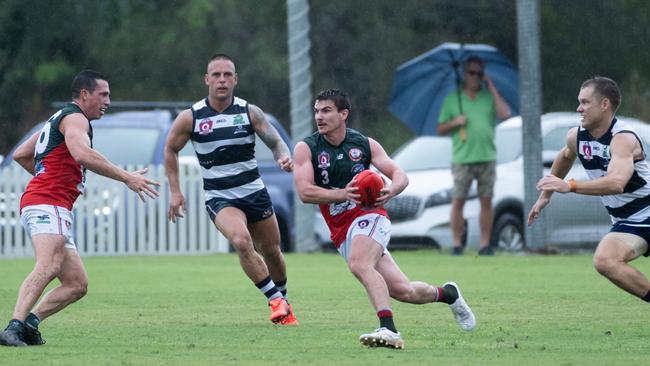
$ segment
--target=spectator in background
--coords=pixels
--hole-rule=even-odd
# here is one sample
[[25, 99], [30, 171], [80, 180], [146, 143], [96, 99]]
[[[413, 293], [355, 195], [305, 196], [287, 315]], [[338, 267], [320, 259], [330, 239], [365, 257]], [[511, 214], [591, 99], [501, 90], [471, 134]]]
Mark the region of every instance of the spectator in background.
[[494, 141], [494, 130], [496, 117], [503, 119], [510, 117], [510, 108], [485, 72], [484, 61], [476, 56], [471, 56], [464, 63], [463, 83], [458, 89], [448, 94], [443, 102], [438, 120], [438, 135], [451, 134], [453, 145], [452, 172], [454, 181], [450, 219], [453, 239], [453, 255], [461, 255], [463, 251], [462, 235], [465, 228], [463, 210], [472, 182], [477, 180], [477, 192], [480, 202], [480, 244], [479, 255], [494, 255], [490, 243], [493, 218], [492, 198], [496, 172], [496, 147]]

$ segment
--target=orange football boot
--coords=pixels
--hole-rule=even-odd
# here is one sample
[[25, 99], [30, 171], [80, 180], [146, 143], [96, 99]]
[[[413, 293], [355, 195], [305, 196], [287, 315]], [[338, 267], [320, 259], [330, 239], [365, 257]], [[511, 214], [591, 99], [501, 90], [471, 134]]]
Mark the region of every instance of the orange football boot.
[[288, 304], [284, 298], [279, 297], [269, 301], [269, 306], [271, 310], [270, 320], [274, 323], [278, 323], [290, 313], [290, 308]]
[[282, 319], [279, 323], [281, 325], [299, 325], [299, 323], [297, 319], [293, 310], [292, 306], [289, 304], [289, 314]]

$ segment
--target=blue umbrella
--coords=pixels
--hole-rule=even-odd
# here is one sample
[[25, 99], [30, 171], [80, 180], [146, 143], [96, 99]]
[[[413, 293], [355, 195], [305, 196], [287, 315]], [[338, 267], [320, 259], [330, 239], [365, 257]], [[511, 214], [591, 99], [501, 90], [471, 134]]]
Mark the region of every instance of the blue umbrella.
[[389, 110], [404, 123], [417, 135], [435, 135], [438, 122], [438, 118], [442, 103], [447, 94], [458, 88], [461, 81], [462, 67], [465, 60], [471, 56], [478, 56], [484, 60], [486, 73], [492, 80], [494, 84], [511, 108], [512, 115], [519, 114], [518, 75], [517, 68], [502, 54], [494, 47], [482, 44], [471, 44], [443, 43], [437, 47], [399, 66], [394, 75], [394, 80], [389, 101]]

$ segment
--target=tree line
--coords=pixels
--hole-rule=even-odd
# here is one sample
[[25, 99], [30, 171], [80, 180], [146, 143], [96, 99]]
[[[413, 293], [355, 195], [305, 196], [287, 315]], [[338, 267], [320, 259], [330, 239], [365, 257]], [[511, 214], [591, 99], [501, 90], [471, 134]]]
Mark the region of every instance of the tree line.
[[[220, 0], [90, 0], [86, 1], [0, 0], [0, 154], [5, 154], [28, 129], [54, 112], [51, 101], [69, 99], [71, 78], [82, 68], [94, 68], [104, 73], [110, 78], [112, 99], [154, 101], [197, 100], [207, 95], [203, 80], [207, 59], [216, 52], [228, 53], [236, 60], [240, 80], [236, 94], [275, 115], [285, 126], [289, 125], [289, 91], [287, 49], [286, 0]], [[451, 0], [395, 2], [391, 0], [311, 0], [310, 4], [313, 92], [332, 87], [343, 89], [351, 96], [353, 105], [350, 125], [380, 140], [390, 152], [413, 135], [386, 109], [395, 67], [443, 42], [484, 43], [494, 45], [517, 64], [516, 2], [512, 0]], [[590, 1], [541, 0], [542, 87], [544, 111], [574, 110], [577, 105], [576, 96], [581, 81], [596, 74], [610, 76], [619, 82], [623, 93], [622, 114], [650, 121], [649, 95], [650, 65], [645, 40], [650, 39], [645, 22], [650, 10], [650, 2], [634, 0]]]

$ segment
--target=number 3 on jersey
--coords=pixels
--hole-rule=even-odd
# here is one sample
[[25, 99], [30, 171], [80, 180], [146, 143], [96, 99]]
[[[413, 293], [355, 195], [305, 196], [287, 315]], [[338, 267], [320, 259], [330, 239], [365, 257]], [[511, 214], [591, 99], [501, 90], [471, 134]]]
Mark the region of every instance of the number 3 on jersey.
[[322, 179], [322, 183], [325, 184], [329, 184], [330, 179], [329, 178], [328, 171], [326, 170], [322, 170], [321, 173]]

